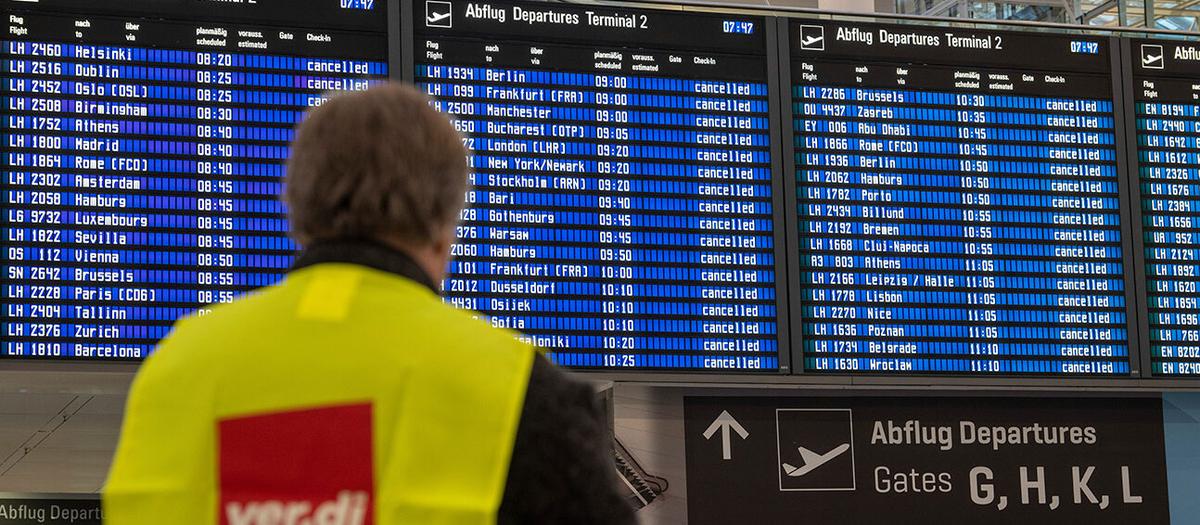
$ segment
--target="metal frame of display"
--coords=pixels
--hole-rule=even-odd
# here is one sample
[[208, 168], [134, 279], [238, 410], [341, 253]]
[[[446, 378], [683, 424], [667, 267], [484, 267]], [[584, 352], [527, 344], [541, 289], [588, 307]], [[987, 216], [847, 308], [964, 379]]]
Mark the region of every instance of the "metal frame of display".
[[[804, 374], [806, 367], [802, 350], [804, 338], [802, 316], [803, 309], [802, 294], [799, 288], [800, 262], [800, 235], [796, 213], [798, 202], [795, 177], [796, 170], [794, 132], [790, 132], [779, 139], [781, 149], [780, 154], [783, 167], [776, 178], [780, 180], [785, 205], [782, 227], [787, 237], [787, 272], [783, 277], [785, 281], [782, 286], [787, 296], [785, 308], [794, 314], [787, 320], [792, 338], [789, 342], [789, 350], [793, 364], [793, 374]], [[783, 101], [772, 118], [773, 122], [782, 129], [792, 130], [792, 101], [790, 45], [790, 20], [780, 18], [775, 20], [776, 46], [779, 50], [775, 93]]]
[[[803, 370], [803, 359], [797, 359], [793, 342], [803, 334], [799, 326], [793, 325], [793, 303], [790, 298], [790, 287], [780, 287], [780, 278], [789, 280], [796, 258], [791, 255], [795, 248], [792, 244], [796, 238], [785, 226], [794, 207], [789, 199], [794, 200], [794, 195], [788, 194], [786, 180], [774, 175], [786, 169], [789, 148], [787, 146], [790, 134], [777, 116], [790, 106], [790, 100], [783, 90], [771, 88], [771, 81], [789, 74], [788, 64], [783, 55], [783, 49], [776, 45], [778, 41], [786, 42], [787, 34], [768, 16], [763, 18], [765, 44], [767, 49], [767, 81], [769, 105], [768, 110], [772, 160], [772, 180], [774, 223], [773, 227], [775, 260], [777, 320], [776, 327], [780, 366], [777, 374], [796, 374]], [[789, 298], [785, 300], [779, 297], [781, 290], [787, 291]]]
[[[777, 117], [790, 103], [785, 93], [772, 88], [772, 83], [788, 65], [783, 52], [777, 45], [777, 40], [786, 42], [786, 32], [780, 33], [773, 17], [766, 13], [751, 11], [740, 15], [761, 17], [764, 34], [768, 111], [772, 181], [772, 203], [774, 251], [776, 281], [774, 285], [776, 293], [776, 343], [780, 349], [778, 353], [779, 366], [778, 370], [682, 369], [687, 373], [710, 377], [723, 375], [785, 377], [796, 373], [797, 360], [791, 348], [792, 335], [799, 334], [798, 325], [792, 323], [789, 308], [790, 302], [784, 298], [789, 290], [783, 281], [789, 275], [795, 258], [790, 256], [794, 236], [782, 226], [788, 222], [789, 211], [795, 207], [788, 204], [786, 180], [775, 176], [786, 168], [785, 160], [790, 132]], [[418, 35], [413, 25], [414, 16], [409, 16], [403, 25], [408, 32], [402, 46], [402, 54], [405, 67], [401, 70], [399, 80], [414, 82]], [[650, 10], [666, 13], [680, 13], [678, 9], [664, 9], [662, 5], [610, 3], [601, 4], [561, 2], [548, 2], [568, 6], [602, 5], [627, 9]], [[399, 0], [405, 13], [417, 14], [420, 0]], [[610, 373], [616, 369], [574, 369], [579, 373]], [[636, 374], [674, 374], [662, 369], [644, 369]], [[505, 0], [505, 3], [530, 3], [532, 0]], [[705, 14], [713, 14], [717, 11], [700, 11]]]
[[[1131, 133], [1126, 108], [1132, 107], [1131, 93], [1126, 91], [1123, 79], [1127, 77], [1121, 38], [1109, 37], [1110, 59], [1113, 73], [1111, 78], [1114, 97], [1114, 130], [1120, 216], [1134, 223], [1131, 204], [1136, 200], [1135, 195], [1128, 190], [1137, 178], [1137, 168], [1131, 169], [1131, 161], [1137, 157], [1129, 155], [1129, 148], [1137, 143], [1135, 133]], [[1147, 371], [1144, 362], [1140, 333], [1144, 332], [1140, 305], [1145, 303], [1137, 299], [1144, 296], [1144, 280], [1140, 280], [1134, 270], [1134, 252], [1140, 240], [1127, 225], [1122, 225], [1122, 242], [1126, 305], [1127, 342], [1132, 376], [1144, 377]]]
[[[1135, 301], [1138, 289], [1144, 288], [1128, 269], [1121, 278], [1125, 284], [1125, 304], [1129, 375], [1097, 377], [1045, 374], [1021, 373], [938, 373], [835, 371], [821, 371], [820, 376], [836, 377], [840, 376], [906, 378], [965, 378], [988, 381], [1007, 381], [1019, 379], [1069, 379], [1091, 381], [1125, 381], [1141, 377], [1143, 368], [1139, 350], [1139, 318]], [[1109, 79], [1112, 85], [1112, 96], [1114, 124], [1114, 166], [1117, 172], [1116, 181], [1118, 189], [1119, 215], [1123, 221], [1130, 217], [1130, 202], [1132, 197], [1127, 188], [1132, 175], [1127, 162], [1127, 145], [1136, 138], [1124, 133], [1126, 119], [1122, 108], [1127, 106], [1122, 84], [1122, 64], [1119, 49], [1120, 38], [1110, 37], [1106, 40], [1109, 47]], [[798, 164], [793, 153], [786, 160], [788, 168], [783, 174], [787, 182], [787, 196], [789, 200], [788, 229], [794, 239], [800, 239], [800, 219], [796, 212], [798, 203], [797, 195], [801, 185], [796, 176]], [[789, 276], [789, 299], [793, 311], [802, 312], [804, 300], [799, 256], [791, 252], [792, 272]], [[808, 19], [781, 17], [779, 23], [784, 36], [779, 43], [786, 50], [787, 64], [791, 63], [790, 27], [794, 24]], [[1126, 269], [1132, 268], [1133, 239], [1122, 222], [1121, 230], [1123, 264]], [[791, 346], [794, 360], [805, 366], [803, 333], [797, 328]], [[795, 116], [790, 103], [777, 118], [790, 126]], [[780, 91], [791, 91], [791, 76], [779, 78]], [[798, 316], [792, 321], [799, 326], [804, 322], [802, 316]]]
[[1148, 310], [1148, 296], [1146, 282], [1143, 224], [1141, 218], [1143, 213], [1140, 186], [1140, 164], [1137, 151], [1136, 101], [1133, 81], [1131, 43], [1130, 38], [1119, 39], [1122, 63], [1130, 66], [1123, 70], [1122, 87], [1127, 96], [1127, 102], [1122, 110], [1125, 122], [1132, 125], [1127, 126], [1125, 155], [1131, 172], [1126, 182], [1126, 191], [1130, 196], [1129, 232], [1134, 244], [1131, 255], [1133, 259], [1131, 270], [1138, 284], [1136, 291], [1137, 311], [1139, 334], [1138, 342], [1142, 364], [1143, 377], [1153, 377]]

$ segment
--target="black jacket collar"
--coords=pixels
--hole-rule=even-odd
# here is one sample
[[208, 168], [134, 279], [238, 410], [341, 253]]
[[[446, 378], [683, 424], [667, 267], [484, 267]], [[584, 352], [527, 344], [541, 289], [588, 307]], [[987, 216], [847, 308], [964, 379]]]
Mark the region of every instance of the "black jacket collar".
[[353, 239], [319, 241], [303, 250], [292, 266], [291, 271], [325, 263], [346, 263], [364, 266], [410, 279], [428, 288], [436, 294], [440, 294], [439, 288], [424, 270], [408, 255], [400, 251], [373, 240]]

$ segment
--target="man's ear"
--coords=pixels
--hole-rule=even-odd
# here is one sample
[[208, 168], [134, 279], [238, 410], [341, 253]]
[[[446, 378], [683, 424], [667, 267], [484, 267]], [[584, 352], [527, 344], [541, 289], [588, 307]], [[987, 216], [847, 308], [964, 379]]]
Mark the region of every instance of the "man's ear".
[[434, 249], [443, 254], [448, 262], [451, 258], [452, 245], [458, 242], [456, 226], [452, 226], [445, 229], [442, 235], [435, 239], [434, 245]]
[[452, 226], [446, 229], [443, 234], [434, 239], [429, 248], [431, 252], [429, 255], [431, 262], [437, 267], [426, 269], [432, 273], [431, 278], [437, 282], [443, 281], [449, 269], [449, 265], [452, 259], [451, 253], [452, 245], [457, 243], [456, 228]]

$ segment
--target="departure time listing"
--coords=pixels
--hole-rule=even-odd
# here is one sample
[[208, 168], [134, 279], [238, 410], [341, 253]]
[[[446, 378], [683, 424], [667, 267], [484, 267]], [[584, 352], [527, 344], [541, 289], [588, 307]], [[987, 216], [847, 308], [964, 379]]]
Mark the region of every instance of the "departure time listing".
[[[815, 371], [907, 373], [1120, 375], [1130, 373], [1127, 307], [1114, 124], [1114, 107], [1106, 41], [947, 29], [832, 24], [792, 26], [792, 62], [794, 134], [805, 369]], [[1030, 70], [1027, 58], [1036, 49], [1044, 69]]]
[[[321, 104], [330, 90], [361, 90], [387, 74], [384, 26], [366, 22], [386, 19], [381, 11], [348, 13], [340, 21], [336, 3], [318, 2], [341, 27], [329, 30], [313, 19], [309, 25], [279, 26], [277, 20], [297, 17], [293, 5], [270, 2], [194, 12], [179, 2], [145, 2], [143, 17], [117, 16], [104, 5], [70, 11], [75, 3], [51, 1], [6, 12], [8, 29], [0, 61], [3, 68], [3, 221], [0, 225], [4, 279], [1, 293], [4, 356], [46, 358], [142, 359], [177, 319], [209, 304], [229, 302], [243, 292], [276, 282], [290, 265], [296, 246], [289, 240], [279, 196], [292, 128], [306, 108]], [[224, 11], [237, 15], [235, 20], [207, 19]]]
[[456, 122], [472, 151], [472, 184], [445, 293], [451, 303], [485, 313], [495, 326], [516, 329], [567, 367], [778, 370], [775, 246], [765, 47], [758, 20], [679, 16], [662, 12], [564, 7], [560, 5], [419, 1], [416, 80]]

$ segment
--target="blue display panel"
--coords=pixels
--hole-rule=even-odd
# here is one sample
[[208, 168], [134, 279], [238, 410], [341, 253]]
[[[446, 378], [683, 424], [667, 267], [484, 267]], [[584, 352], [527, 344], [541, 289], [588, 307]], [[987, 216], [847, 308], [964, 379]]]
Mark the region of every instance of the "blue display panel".
[[6, 2], [7, 36], [2, 40], [3, 164], [0, 262], [4, 278], [0, 296], [2, 357], [127, 360], [144, 358], [177, 318], [207, 304], [227, 302], [244, 291], [276, 282], [289, 266], [296, 246], [288, 239], [279, 195], [292, 128], [306, 108], [320, 104], [328, 90], [359, 90], [387, 76], [386, 17], [382, 3], [327, 0], [202, 3], [177, 0], [98, 2], [71, 0], [43, 0], [34, 4]]
[[926, 373], [1120, 376], [1132, 373], [1129, 337], [1130, 308], [1121, 222], [1122, 210], [1109, 41], [1097, 38], [864, 24], [804, 22], [791, 25], [793, 114], [803, 356], [805, 372], [912, 374]]
[[472, 183], [449, 278], [445, 282], [447, 301], [487, 314], [494, 326], [515, 328], [565, 366], [589, 368], [781, 370], [775, 215], [769, 113], [767, 42], [762, 19], [562, 5], [430, 1], [416, 3], [415, 77], [420, 87], [437, 98], [437, 108], [454, 115], [472, 151]]
[[1142, 239], [1146, 290], [1146, 308], [1149, 332], [1145, 339], [1150, 356], [1152, 373], [1157, 376], [1200, 377], [1200, 253], [1200, 87], [1195, 80], [1200, 72], [1200, 45], [1187, 42], [1132, 40], [1132, 85], [1136, 120]]

